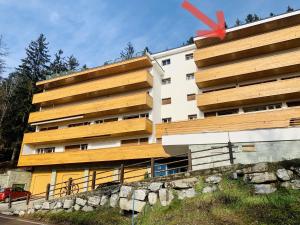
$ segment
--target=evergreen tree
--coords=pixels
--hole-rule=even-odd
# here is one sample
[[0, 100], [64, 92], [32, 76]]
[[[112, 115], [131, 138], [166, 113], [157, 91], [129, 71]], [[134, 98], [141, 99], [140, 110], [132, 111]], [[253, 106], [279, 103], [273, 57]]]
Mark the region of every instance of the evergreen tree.
[[78, 69], [79, 65], [79, 61], [72, 55], [68, 57], [67, 60], [67, 69], [70, 71], [74, 71]]
[[143, 51], [143, 55], [145, 55], [147, 53], [152, 54], [148, 47], [146, 46]]
[[269, 16], [271, 17], [275, 16], [275, 14], [271, 12]]
[[295, 11], [294, 10], [292, 7], [288, 6], [287, 9], [286, 13], [287, 11], [287, 13]]
[[186, 45], [189, 45], [194, 43], [194, 38], [192, 36], [186, 41]]
[[238, 26], [242, 25], [242, 22], [237, 18], [235, 22], [235, 26]]
[[260, 20], [260, 19], [257, 14], [248, 14], [245, 20], [246, 23], [249, 23], [254, 22]]
[[68, 71], [67, 63], [65, 59], [65, 57], [63, 57], [63, 51], [61, 49], [54, 55], [54, 59], [50, 64], [50, 68], [51, 74], [60, 74], [60, 73]]
[[126, 48], [125, 46], [124, 50], [122, 50], [120, 54], [120, 58], [123, 60], [127, 60], [133, 58], [134, 56], [135, 50], [131, 42], [128, 42]]

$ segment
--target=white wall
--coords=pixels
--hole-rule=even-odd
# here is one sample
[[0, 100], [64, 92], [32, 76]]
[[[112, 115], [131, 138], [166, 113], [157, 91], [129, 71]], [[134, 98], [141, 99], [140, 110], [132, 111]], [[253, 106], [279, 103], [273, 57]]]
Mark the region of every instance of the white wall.
[[[185, 55], [194, 52], [196, 48], [194, 44], [187, 46], [152, 55], [157, 61], [161, 65], [165, 73], [163, 79], [171, 77], [171, 84], [161, 85], [161, 98], [167, 98], [171, 97], [172, 103], [168, 105], [162, 105], [161, 110], [161, 118], [166, 118], [171, 117], [173, 121], [180, 121], [188, 119], [188, 115], [197, 114], [198, 118], [202, 116], [197, 106], [196, 100], [192, 101], [187, 101], [187, 94], [198, 94], [199, 90], [194, 80], [186, 80], [186, 74], [191, 73], [195, 73], [197, 70], [194, 59], [188, 60], [185, 59]], [[162, 66], [162, 60], [166, 59], [171, 59], [171, 64], [164, 66]]]

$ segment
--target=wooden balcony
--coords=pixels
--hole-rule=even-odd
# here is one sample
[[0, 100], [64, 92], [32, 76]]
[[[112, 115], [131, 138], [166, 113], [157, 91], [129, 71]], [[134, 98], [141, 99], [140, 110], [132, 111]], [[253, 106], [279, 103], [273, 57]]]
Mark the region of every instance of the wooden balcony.
[[69, 152], [53, 153], [42, 154], [26, 155], [20, 155], [18, 162], [18, 166], [36, 166], [59, 165], [82, 163], [105, 162], [112, 161], [125, 160], [142, 159], [164, 157], [168, 157], [170, 156], [163, 148], [161, 144], [144, 144], [146, 145], [125, 146], [109, 148], [98, 149], [92, 150], [82, 150]]
[[36, 84], [39, 88], [44, 89], [50, 89], [55, 88], [61, 86], [69, 85], [96, 78], [107, 76], [115, 74], [123, 73], [144, 68], [148, 68], [152, 66], [151, 60], [147, 55], [139, 57], [111, 64], [93, 68], [78, 72], [68, 75], [62, 76], [48, 80], [41, 81]]
[[270, 32], [248, 37], [245, 38], [223, 43], [205, 48], [201, 48], [195, 51], [194, 56], [195, 62], [198, 67], [203, 67], [225, 62], [263, 54], [292, 48], [300, 46], [300, 25], [290, 27]]
[[168, 123], [160, 124], [156, 125], [156, 134], [157, 138], [161, 138], [164, 135], [187, 134], [206, 132], [220, 132], [233, 131], [252, 130], [257, 129], [278, 128], [282, 128], [289, 127], [291, 121], [295, 118], [299, 118], [300, 112], [300, 108], [292, 108], [288, 109], [285, 109], [273, 111], [258, 112], [256, 113], [240, 114], [206, 118], [202, 119], [187, 121]]
[[217, 91], [200, 94], [197, 97], [197, 105], [202, 111], [213, 110], [231, 107], [236, 107], [245, 105], [265, 103], [279, 101], [283, 101], [291, 99], [300, 98], [300, 78], [293, 78], [291, 79], [283, 80], [240, 87]]
[[152, 134], [152, 122], [144, 117], [139, 119], [134, 119], [124, 120], [113, 122], [109, 122], [101, 124], [94, 124], [90, 125], [53, 130], [37, 132], [29, 133], [24, 133], [23, 144], [28, 144], [35, 145], [55, 143], [65, 142], [80, 141], [89, 139], [100, 138], [110, 138], [124, 136], [139, 135]]
[[96, 97], [139, 89], [152, 87], [153, 79], [148, 70], [139, 70], [130, 72], [110, 77], [84, 82], [55, 89], [36, 94], [33, 97], [33, 104], [39, 104], [45, 106], [55, 104], [59, 104], [82, 100]]
[[73, 105], [59, 107], [42, 111], [34, 112], [29, 115], [29, 123], [33, 123], [64, 118], [78, 116], [83, 116], [83, 118], [88, 118], [106, 116], [139, 111], [144, 110], [148, 110], [152, 108], [153, 102], [152, 97], [145, 92], [141, 92], [143, 93], [139, 93], [121, 96], [101, 99], [102, 100], [97, 100], [89, 101], [85, 103], [77, 104], [71, 104]]
[[273, 75], [288, 73], [298, 72], [300, 69], [300, 48], [296, 48], [294, 49], [265, 55], [256, 57], [250, 59], [237, 61], [231, 63], [214, 66], [204, 69], [200, 69], [196, 74], [196, 82], [198, 87], [202, 88], [232, 83], [236, 83], [252, 79], [256, 79], [260, 77], [269, 77]]

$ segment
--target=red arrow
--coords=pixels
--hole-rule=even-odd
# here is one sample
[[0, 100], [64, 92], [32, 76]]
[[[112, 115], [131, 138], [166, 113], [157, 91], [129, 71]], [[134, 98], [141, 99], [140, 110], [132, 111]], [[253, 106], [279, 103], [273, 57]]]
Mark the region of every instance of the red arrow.
[[183, 4], [182, 2], [182, 7], [188, 11], [197, 18], [203, 22], [212, 29], [210, 30], [199, 30], [196, 32], [197, 36], [212, 37], [217, 37], [221, 39], [222, 40], [224, 39], [226, 34], [225, 25], [225, 20], [223, 11], [217, 11], [216, 14], [218, 22], [219, 23], [216, 23], [203, 13], [197, 8], [186, 0], [184, 0]]

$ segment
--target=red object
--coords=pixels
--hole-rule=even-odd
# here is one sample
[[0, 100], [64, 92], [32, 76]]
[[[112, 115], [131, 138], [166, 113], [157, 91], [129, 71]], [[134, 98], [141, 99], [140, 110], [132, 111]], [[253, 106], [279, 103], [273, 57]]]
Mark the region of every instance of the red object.
[[186, 0], [184, 0], [183, 4], [182, 2], [182, 7], [188, 11], [197, 18], [203, 22], [212, 29], [210, 30], [199, 30], [196, 32], [197, 36], [212, 37], [217, 37], [221, 39], [222, 40], [224, 39], [226, 34], [225, 25], [225, 20], [223, 11], [217, 11], [216, 14], [218, 22], [216, 23], [207, 16], [197, 8]]
[[16, 187], [12, 188], [0, 188], [0, 201], [8, 202], [10, 193], [12, 197], [12, 200], [22, 200], [26, 199], [26, 198], [28, 194], [30, 195], [32, 194], [28, 191], [26, 191], [19, 187]]

